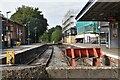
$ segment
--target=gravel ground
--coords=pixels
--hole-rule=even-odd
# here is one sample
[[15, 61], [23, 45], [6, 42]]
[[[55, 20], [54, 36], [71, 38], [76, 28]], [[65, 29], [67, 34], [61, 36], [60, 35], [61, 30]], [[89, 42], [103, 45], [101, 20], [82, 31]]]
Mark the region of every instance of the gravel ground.
[[63, 52], [56, 46], [54, 46], [54, 52], [51, 60], [48, 66], [62, 67], [64, 67], [65, 65], [65, 67], [69, 65], [67, 64], [63, 55]]

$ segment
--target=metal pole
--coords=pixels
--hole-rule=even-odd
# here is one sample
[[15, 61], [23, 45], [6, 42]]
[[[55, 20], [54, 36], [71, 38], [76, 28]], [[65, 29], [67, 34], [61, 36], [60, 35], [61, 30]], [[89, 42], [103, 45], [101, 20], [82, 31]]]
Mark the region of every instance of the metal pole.
[[99, 46], [101, 46], [101, 42], [100, 35], [101, 30], [100, 32], [101, 27], [100, 24], [100, 20], [98, 24], [99, 34], [99, 40], [98, 38], [99, 42]]
[[28, 45], [29, 43], [29, 35], [30, 37], [29, 25], [30, 22], [28, 22]]
[[11, 13], [11, 11], [7, 11], [9, 12], [6, 12], [7, 20], [8, 23], [8, 13]]
[[36, 31], [37, 27], [33, 28], [35, 29], [35, 44], [36, 42]]
[[2, 16], [0, 16], [0, 53], [2, 53]]
[[28, 25], [28, 45], [29, 43], [29, 23]]
[[35, 44], [36, 42], [36, 28], [35, 30]]
[[3, 11], [0, 11], [0, 15], [2, 18], [2, 16], [1, 12]]
[[[9, 36], [8, 38], [9, 35], [9, 31], [7, 34], [7, 39], [8, 43], [7, 41], [7, 47], [11, 46], [10, 45], [10, 41], [8, 41], [9, 39], [8, 40]], [[11, 13], [11, 11], [7, 11], [9, 12], [6, 12], [7, 20], [7, 25], [8, 23], [8, 13]], [[8, 29], [8, 26], [7, 27]]]

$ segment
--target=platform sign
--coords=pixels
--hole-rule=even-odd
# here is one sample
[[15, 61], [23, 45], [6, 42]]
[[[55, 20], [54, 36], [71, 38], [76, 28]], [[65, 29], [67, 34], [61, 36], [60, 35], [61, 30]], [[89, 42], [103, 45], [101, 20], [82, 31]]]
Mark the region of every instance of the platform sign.
[[15, 55], [14, 50], [8, 50], [6, 56], [6, 63], [9, 64], [14, 64], [15, 60]]

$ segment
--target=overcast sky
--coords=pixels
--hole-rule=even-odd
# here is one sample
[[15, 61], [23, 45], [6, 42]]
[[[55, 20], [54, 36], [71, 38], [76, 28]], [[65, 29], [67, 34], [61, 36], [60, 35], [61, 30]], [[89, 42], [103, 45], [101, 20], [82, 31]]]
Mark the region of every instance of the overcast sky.
[[68, 10], [73, 9], [79, 10], [78, 11], [78, 12], [83, 8], [88, 1], [89, 0], [83, 0], [85, 1], [81, 0], [82, 1], [78, 0], [65, 0], [67, 1], [63, 0], [8, 0], [10, 1], [6, 0], [1, 0], [0, 3], [0, 11], [2, 11], [1, 13], [5, 15], [6, 17], [6, 13], [7, 11], [11, 11], [11, 13], [9, 14], [9, 18], [14, 12], [15, 14], [15, 12], [17, 8], [22, 6], [22, 5], [34, 7], [38, 7], [41, 12], [42, 10], [42, 12], [44, 16], [48, 21], [49, 26], [48, 27], [48, 28], [55, 27], [57, 25], [61, 25], [62, 23], [62, 19], [63, 19], [65, 14], [66, 14]]

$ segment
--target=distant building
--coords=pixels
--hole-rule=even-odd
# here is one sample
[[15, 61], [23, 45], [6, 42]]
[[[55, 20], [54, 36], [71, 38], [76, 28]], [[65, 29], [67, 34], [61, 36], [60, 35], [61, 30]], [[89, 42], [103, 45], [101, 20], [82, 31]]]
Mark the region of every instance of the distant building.
[[97, 22], [89, 21], [80, 21], [82, 22], [77, 22], [76, 25], [77, 33], [76, 38], [76, 42], [85, 43], [90, 43], [94, 42], [98, 40], [98, 33], [97, 35], [98, 31], [98, 26]]
[[77, 12], [76, 10], [69, 10], [65, 16], [64, 17], [62, 21], [62, 28], [63, 38], [63, 42], [68, 43], [72, 43], [76, 42], [75, 39], [76, 31], [76, 27], [75, 29], [76, 23], [75, 16]]
[[[108, 28], [106, 28], [110, 25], [109, 24], [108, 22], [104, 22], [92, 21], [79, 21], [77, 22], [76, 23], [76, 27], [77, 31], [76, 40], [77, 43], [91, 43], [95, 44], [99, 43], [100, 40], [102, 42], [100, 43], [104, 43], [104, 45], [107, 41], [108, 32]], [[101, 27], [105, 27], [104, 28], [100, 28], [99, 30], [99, 26]], [[100, 37], [102, 39], [99, 40]]]
[[25, 26], [24, 26], [13, 21], [2, 16], [1, 15], [0, 17], [2, 17], [2, 35], [1, 33], [2, 39], [2, 46], [3, 48], [8, 47], [13, 47], [14, 46], [16, 41], [18, 41], [22, 43], [23, 44], [25, 44], [25, 37], [26, 39], [25, 34]]

